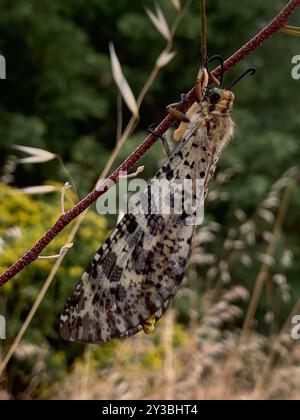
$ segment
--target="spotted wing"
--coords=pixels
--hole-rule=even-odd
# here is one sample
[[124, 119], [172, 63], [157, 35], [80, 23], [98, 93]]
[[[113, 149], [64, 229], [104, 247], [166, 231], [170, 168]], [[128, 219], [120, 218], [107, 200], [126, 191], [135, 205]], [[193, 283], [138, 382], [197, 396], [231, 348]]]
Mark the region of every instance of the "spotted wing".
[[[68, 300], [60, 319], [60, 331], [63, 338], [72, 341], [94, 343], [104, 343], [116, 337], [124, 337], [135, 333], [142, 328], [143, 322], [153, 314], [159, 318], [178, 289], [183, 279], [190, 252], [190, 246], [195, 226], [186, 224], [186, 214], [136, 214], [128, 213], [123, 218], [111, 235], [95, 255], [91, 263], [83, 273], [81, 280]], [[204, 179], [209, 159], [205, 159], [209, 142], [205, 128], [198, 123], [188, 129], [187, 134], [158, 172], [154, 178], [172, 180], [176, 179], [195, 178], [200, 174]], [[142, 195], [141, 202], [148, 196], [150, 186]]]

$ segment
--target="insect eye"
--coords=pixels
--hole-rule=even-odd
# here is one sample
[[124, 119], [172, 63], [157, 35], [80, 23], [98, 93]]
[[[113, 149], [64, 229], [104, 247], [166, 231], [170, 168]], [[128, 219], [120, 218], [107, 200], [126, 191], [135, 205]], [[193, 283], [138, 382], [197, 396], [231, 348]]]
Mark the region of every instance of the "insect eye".
[[210, 99], [211, 103], [215, 103], [218, 102], [221, 97], [220, 91], [219, 93], [218, 91], [214, 89], [214, 90], [211, 91], [210, 95]]

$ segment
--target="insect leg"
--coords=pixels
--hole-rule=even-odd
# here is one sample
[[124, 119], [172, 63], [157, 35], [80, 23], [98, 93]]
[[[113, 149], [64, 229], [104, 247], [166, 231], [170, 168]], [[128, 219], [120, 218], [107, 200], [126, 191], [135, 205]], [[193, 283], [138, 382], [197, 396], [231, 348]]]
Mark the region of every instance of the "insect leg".
[[166, 107], [166, 111], [172, 116], [176, 119], [182, 122], [190, 122], [190, 119], [183, 113], [175, 108], [178, 104], [179, 103], [173, 103], [175, 104], [171, 104]]

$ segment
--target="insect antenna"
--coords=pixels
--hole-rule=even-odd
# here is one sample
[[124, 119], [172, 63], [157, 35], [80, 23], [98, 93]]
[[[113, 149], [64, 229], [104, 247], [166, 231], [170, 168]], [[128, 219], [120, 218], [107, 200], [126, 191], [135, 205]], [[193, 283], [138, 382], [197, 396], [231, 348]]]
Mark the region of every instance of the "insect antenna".
[[[214, 55], [206, 60], [206, 68], [210, 78], [211, 79], [221, 88], [222, 87], [224, 72], [224, 61], [222, 57], [218, 55]], [[218, 61], [221, 69], [220, 80], [217, 79], [210, 71], [208, 67], [209, 64], [214, 61]]]
[[169, 156], [171, 155], [171, 151], [168, 143], [165, 137], [153, 129], [154, 124], [151, 124], [149, 128], [148, 126], [147, 132], [155, 136], [161, 140], [164, 148], [167, 154], [167, 156]]
[[151, 134], [162, 140], [163, 138], [163, 136], [159, 133], [153, 129], [153, 128], [155, 124], [151, 124], [147, 129], [146, 131]]
[[256, 72], [256, 68], [252, 67], [250, 68], [243, 73], [239, 78], [228, 87], [228, 89], [230, 89], [242, 80], [245, 76], [249, 74], [250, 75], [254, 75]]

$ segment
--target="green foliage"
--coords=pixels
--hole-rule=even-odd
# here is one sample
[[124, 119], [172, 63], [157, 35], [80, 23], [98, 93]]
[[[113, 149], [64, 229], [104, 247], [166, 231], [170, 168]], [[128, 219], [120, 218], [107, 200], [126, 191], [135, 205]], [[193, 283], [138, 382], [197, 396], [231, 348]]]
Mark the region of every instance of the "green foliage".
[[[93, 251], [97, 249], [108, 233], [105, 218], [90, 210], [85, 218], [78, 233], [73, 247], [66, 256], [63, 265], [55, 276], [55, 280], [48, 291], [37, 312], [24, 339], [40, 347], [47, 349], [48, 354], [46, 360], [54, 377], [60, 374], [67, 361], [65, 353], [61, 350], [66, 347], [57, 334], [57, 317], [63, 306], [66, 296], [71, 293]], [[32, 199], [3, 184], [0, 184], [0, 253], [1, 257], [0, 272], [4, 271], [14, 262], [23, 255], [25, 251], [43, 235], [59, 216], [59, 194], [55, 194], [51, 197], [46, 199], [42, 196]], [[1, 290], [0, 313], [5, 313], [7, 320], [7, 339], [3, 343], [3, 351], [7, 351], [33, 304], [53, 265], [55, 260], [51, 259], [43, 259], [37, 261], [24, 270], [16, 279], [6, 284]], [[68, 227], [49, 245], [43, 254], [48, 255], [57, 254], [66, 241], [71, 228]], [[82, 352], [83, 346], [74, 346], [74, 351], [68, 352], [68, 358], [73, 358]], [[17, 364], [15, 364], [16, 374], [18, 370]], [[68, 200], [65, 205], [69, 205]]]

